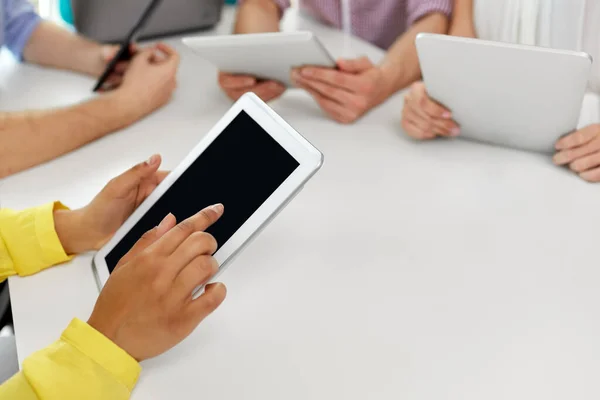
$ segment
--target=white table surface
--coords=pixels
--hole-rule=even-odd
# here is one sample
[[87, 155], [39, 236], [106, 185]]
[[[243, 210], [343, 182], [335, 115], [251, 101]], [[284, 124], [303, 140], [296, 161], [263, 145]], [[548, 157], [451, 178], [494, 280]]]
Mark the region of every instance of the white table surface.
[[[143, 364], [144, 370], [133, 399], [197, 398], [223, 399], [342, 399], [469, 400], [522, 399], [600, 399], [600, 275], [598, 235], [600, 228], [600, 186], [586, 184], [567, 171], [554, 167], [548, 157], [456, 140], [417, 143], [406, 138], [400, 130], [401, 96], [396, 97], [352, 126], [340, 126], [326, 119], [307, 95], [293, 90], [271, 105], [326, 154], [325, 166], [292, 203], [237, 260], [222, 277], [230, 292], [225, 304], [176, 349]], [[73, 207], [84, 206], [109, 179], [157, 151], [163, 155], [166, 169], [176, 165], [230, 106], [216, 85], [216, 70], [173, 41], [182, 54], [178, 90], [172, 103], [148, 119], [49, 163], [0, 181], [0, 205], [19, 209], [58, 199]], [[97, 295], [90, 264], [89, 255], [31, 277], [9, 279], [20, 360], [55, 340], [73, 316], [87, 319]], [[4, 62], [0, 69], [0, 108], [7, 111], [69, 104], [89, 97], [92, 79]], [[302, 20], [316, 31], [330, 50], [339, 55], [345, 46], [341, 34]], [[352, 50], [378, 59], [383, 53], [361, 42], [352, 41]], [[228, 32], [233, 17], [229, 9], [217, 32]]]

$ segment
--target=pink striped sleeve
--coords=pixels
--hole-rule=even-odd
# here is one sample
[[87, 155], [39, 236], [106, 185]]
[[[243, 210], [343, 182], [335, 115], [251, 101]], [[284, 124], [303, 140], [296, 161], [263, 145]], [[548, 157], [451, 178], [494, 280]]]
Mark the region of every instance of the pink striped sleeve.
[[436, 12], [445, 14], [446, 16], [450, 16], [452, 9], [452, 0], [408, 0], [407, 10], [408, 16], [408, 26], [410, 26], [420, 19], [431, 13], [435, 13]]
[[[291, 6], [291, 1], [289, 0], [272, 0], [279, 8], [282, 13], [288, 8]], [[242, 3], [247, 0], [239, 0], [239, 3]]]
[[291, 1], [289, 0], [274, 0], [274, 2], [278, 5], [281, 10], [282, 12], [291, 6]]

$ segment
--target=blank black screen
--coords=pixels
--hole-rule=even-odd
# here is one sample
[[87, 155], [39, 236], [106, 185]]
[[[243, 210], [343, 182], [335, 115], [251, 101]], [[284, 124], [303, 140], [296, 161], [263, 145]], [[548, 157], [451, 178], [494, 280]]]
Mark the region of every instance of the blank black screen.
[[219, 203], [225, 204], [225, 211], [221, 219], [206, 231], [214, 236], [220, 246], [224, 245], [229, 239], [270, 196], [298, 167], [299, 163], [246, 113], [242, 111], [162, 196], [106, 257], [108, 268], [111, 273], [120, 259], [126, 254], [143, 234], [157, 225], [169, 213], [173, 213], [180, 222], [208, 206]]

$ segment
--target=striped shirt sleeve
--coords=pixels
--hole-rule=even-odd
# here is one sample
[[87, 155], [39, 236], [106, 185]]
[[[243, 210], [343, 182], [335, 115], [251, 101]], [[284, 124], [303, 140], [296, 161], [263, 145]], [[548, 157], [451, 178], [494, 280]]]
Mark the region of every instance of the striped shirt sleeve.
[[447, 16], [450, 16], [452, 9], [452, 0], [408, 0], [407, 10], [408, 14], [408, 26], [410, 26], [422, 18], [432, 13], [441, 13]]
[[[291, 7], [291, 0], [272, 0], [278, 7], [280, 10], [282, 16], [284, 12], [284, 11], [289, 8]], [[246, 1], [247, 0], [239, 0], [239, 3], [242, 3]]]

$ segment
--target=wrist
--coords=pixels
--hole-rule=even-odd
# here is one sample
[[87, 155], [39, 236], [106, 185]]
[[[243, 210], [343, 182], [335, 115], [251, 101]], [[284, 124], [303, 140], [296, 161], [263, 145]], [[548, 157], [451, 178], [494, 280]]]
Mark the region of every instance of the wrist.
[[83, 228], [83, 218], [81, 210], [54, 210], [54, 218], [55, 230], [65, 252], [70, 255], [81, 253], [91, 250], [87, 238], [89, 235]]
[[81, 63], [81, 72], [92, 77], [97, 78], [101, 76], [107, 64], [104, 60], [103, 49], [103, 45], [93, 41], [86, 40], [83, 43], [83, 50], [79, 52]]
[[120, 87], [103, 95], [102, 96], [102, 100], [106, 102], [106, 107], [111, 110], [111, 114], [115, 116], [115, 125], [112, 130], [117, 130], [130, 125], [144, 116], [143, 108], [140, 103], [139, 99], [136, 99], [135, 93], [131, 93], [127, 87], [120, 86]]
[[377, 67], [381, 71], [382, 81], [381, 87], [382, 89], [381, 95], [382, 99], [379, 99], [382, 101], [393, 95], [395, 93], [402, 88], [400, 83], [402, 80], [401, 75], [399, 72], [400, 69], [399, 66], [385, 60]]

